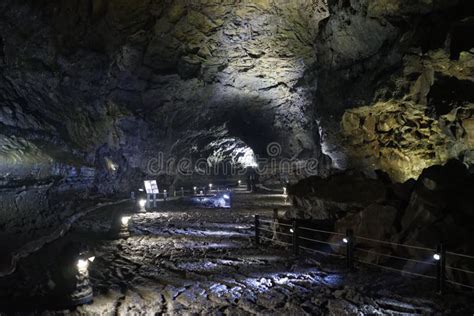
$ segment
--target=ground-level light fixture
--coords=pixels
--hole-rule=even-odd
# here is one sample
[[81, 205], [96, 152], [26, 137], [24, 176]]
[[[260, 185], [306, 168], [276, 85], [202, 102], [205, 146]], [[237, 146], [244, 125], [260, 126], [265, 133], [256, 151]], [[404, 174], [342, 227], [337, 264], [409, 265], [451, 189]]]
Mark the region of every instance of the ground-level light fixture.
[[230, 198], [229, 195], [225, 194], [223, 196], [224, 199], [229, 199]]
[[121, 221], [122, 225], [127, 226], [129, 222], [129, 221], [131, 218], [131, 216], [123, 216], [121, 219]]
[[209, 188], [211, 191], [213, 184], [212, 183], [209, 183]]
[[343, 243], [348, 244], [349, 243], [349, 239], [346, 237], [345, 237], [342, 239]]
[[238, 184], [240, 187], [241, 184], [241, 180], [238, 180]]
[[290, 232], [293, 233], [294, 233], [294, 229], [292, 228], [290, 228]]
[[441, 255], [437, 253], [436, 252], [433, 256], [433, 259], [437, 261], [439, 261], [441, 259]]
[[287, 188], [285, 187], [283, 187], [283, 194], [286, 195], [287, 195]]
[[139, 202], [139, 206], [142, 208], [144, 208], [146, 204], [146, 200], [144, 199], [140, 199]]

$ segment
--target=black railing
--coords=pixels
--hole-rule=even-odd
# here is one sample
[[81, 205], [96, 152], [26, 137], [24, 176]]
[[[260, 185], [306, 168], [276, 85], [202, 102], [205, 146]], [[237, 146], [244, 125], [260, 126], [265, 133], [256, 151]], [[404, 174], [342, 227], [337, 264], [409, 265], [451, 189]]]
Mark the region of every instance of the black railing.
[[[338, 232], [312, 228], [298, 225], [298, 221], [292, 220], [291, 224], [279, 222], [277, 216], [274, 216], [273, 220], [261, 218], [255, 214], [255, 241], [258, 246], [262, 240], [291, 248], [294, 255], [298, 255], [301, 249], [308, 252], [331, 256], [345, 259], [349, 270], [354, 269], [354, 262], [360, 263], [394, 272], [400, 272], [403, 274], [427, 279], [436, 280], [436, 288], [439, 293], [444, 293], [446, 283], [473, 290], [474, 286], [448, 279], [446, 272], [448, 270], [474, 275], [473, 271], [447, 265], [447, 259], [454, 256], [474, 260], [474, 256], [447, 251], [445, 244], [439, 244], [436, 249], [419, 246], [410, 245], [364, 237], [354, 235], [352, 230], [348, 229], [345, 234]], [[404, 269], [400, 269], [376, 263], [365, 261], [354, 255], [360, 252], [375, 255], [392, 259], [405, 261], [428, 266], [436, 271], [436, 275], [425, 274]], [[430, 261], [425, 261], [414, 258], [400, 256], [357, 247], [357, 240], [391, 246], [402, 247], [417, 251], [429, 252], [430, 257]], [[303, 231], [341, 237], [341, 243], [325, 240], [312, 238], [302, 235]], [[328, 245], [335, 248], [340, 248], [340, 252], [324, 251], [319, 249], [315, 249], [307, 245], [308, 243], [315, 245]], [[279, 236], [287, 237], [292, 242], [283, 241], [278, 239]], [[288, 231], [280, 231], [279, 228], [283, 228]], [[267, 237], [269, 233], [272, 234], [272, 238]], [[302, 241], [306, 242], [303, 247]]]

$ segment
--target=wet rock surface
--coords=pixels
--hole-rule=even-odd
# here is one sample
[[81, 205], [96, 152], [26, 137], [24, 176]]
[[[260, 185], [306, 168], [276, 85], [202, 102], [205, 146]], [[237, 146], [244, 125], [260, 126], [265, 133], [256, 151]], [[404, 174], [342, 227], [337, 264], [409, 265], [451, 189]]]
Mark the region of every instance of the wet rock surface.
[[[341, 315], [364, 314], [437, 313], [460, 314], [473, 312], [474, 308], [466, 295], [450, 294], [440, 298], [433, 293], [433, 284], [361, 267], [358, 272], [348, 273], [344, 267], [344, 262], [306, 255], [299, 258], [292, 257], [289, 250], [265, 243], [257, 248], [252, 244], [253, 234], [252, 226], [254, 213], [270, 217], [273, 208], [278, 207], [283, 211], [290, 206], [284, 203], [281, 195], [255, 195], [239, 193], [232, 210], [220, 210], [180, 209], [171, 203], [161, 206], [157, 212], [133, 215], [129, 226], [130, 236], [126, 238], [107, 240], [101, 238], [88, 241], [95, 251], [96, 258], [89, 268], [89, 274], [94, 293], [93, 303], [75, 308], [71, 311], [45, 311], [41, 315], [68, 314], [76, 315], [147, 314], [163, 313], [169, 315], [194, 314], [236, 315], [259, 314], [320, 314]], [[76, 231], [91, 229], [105, 218], [110, 218], [111, 212], [92, 214], [76, 224]], [[2, 286], [2, 300], [7, 293], [20, 292], [21, 282], [8, 289]], [[38, 255], [30, 264], [40, 262]], [[30, 265], [25, 262], [24, 269]]]

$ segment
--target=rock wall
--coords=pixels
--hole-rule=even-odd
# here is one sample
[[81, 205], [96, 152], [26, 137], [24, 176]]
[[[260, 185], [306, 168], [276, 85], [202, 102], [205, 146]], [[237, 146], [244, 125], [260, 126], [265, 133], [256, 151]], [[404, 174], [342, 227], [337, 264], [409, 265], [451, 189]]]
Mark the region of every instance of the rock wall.
[[473, 153], [471, 127], [474, 107], [472, 90], [474, 82], [473, 40], [465, 31], [473, 26], [474, 4], [469, 1], [412, 1], [408, 2], [392, 0], [388, 1], [333, 1], [330, 7], [332, 15], [325, 22], [317, 39], [318, 69], [318, 87], [315, 104], [320, 118], [323, 149], [333, 160], [333, 166], [344, 169], [353, 167], [364, 170], [381, 169], [389, 173], [398, 182], [417, 177], [423, 169], [434, 164], [442, 164], [453, 157], [472, 165]]
[[[469, 173], [465, 165], [458, 160], [450, 160], [444, 165], [434, 165], [423, 170], [416, 181], [412, 179], [404, 183], [393, 183], [384, 173], [378, 173], [377, 178], [368, 178], [362, 174], [347, 171], [327, 178], [313, 177], [305, 179], [289, 188], [289, 192], [294, 208], [284, 213], [287, 219], [297, 218], [304, 219], [306, 227], [313, 225], [317, 228], [345, 234], [348, 229], [352, 229], [355, 236], [389, 242], [379, 243], [364, 239], [356, 238], [357, 257], [365, 261], [387, 264], [393, 267], [401, 268], [405, 266], [410, 271], [425, 273], [428, 266], [398, 259], [394, 260], [372, 252], [417, 259], [427, 263], [431, 262], [432, 252], [398, 246], [397, 244], [420, 246], [435, 251], [437, 245], [442, 242], [450, 251], [468, 255], [474, 253], [474, 244], [470, 236], [472, 229], [474, 199], [472, 195], [474, 188], [474, 175]], [[472, 260], [452, 255], [447, 257], [448, 265], [457, 268], [472, 270], [474, 266]], [[474, 283], [471, 275], [448, 268], [449, 278], [453, 280]], [[341, 236], [324, 234], [321, 236], [304, 236], [315, 239], [326, 238], [335, 245], [341, 245]], [[333, 251], [344, 251], [344, 247], [334, 246]]]

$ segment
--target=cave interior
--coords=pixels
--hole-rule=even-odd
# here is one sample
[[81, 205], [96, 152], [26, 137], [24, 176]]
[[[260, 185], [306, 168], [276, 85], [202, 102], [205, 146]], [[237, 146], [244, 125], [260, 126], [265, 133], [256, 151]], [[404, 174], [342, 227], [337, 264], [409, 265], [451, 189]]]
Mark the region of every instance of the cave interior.
[[271, 313], [293, 315], [473, 314], [474, 276], [474, 7], [473, 0], [82, 0], [0, 0], [0, 315], [151, 315], [239, 315]]

